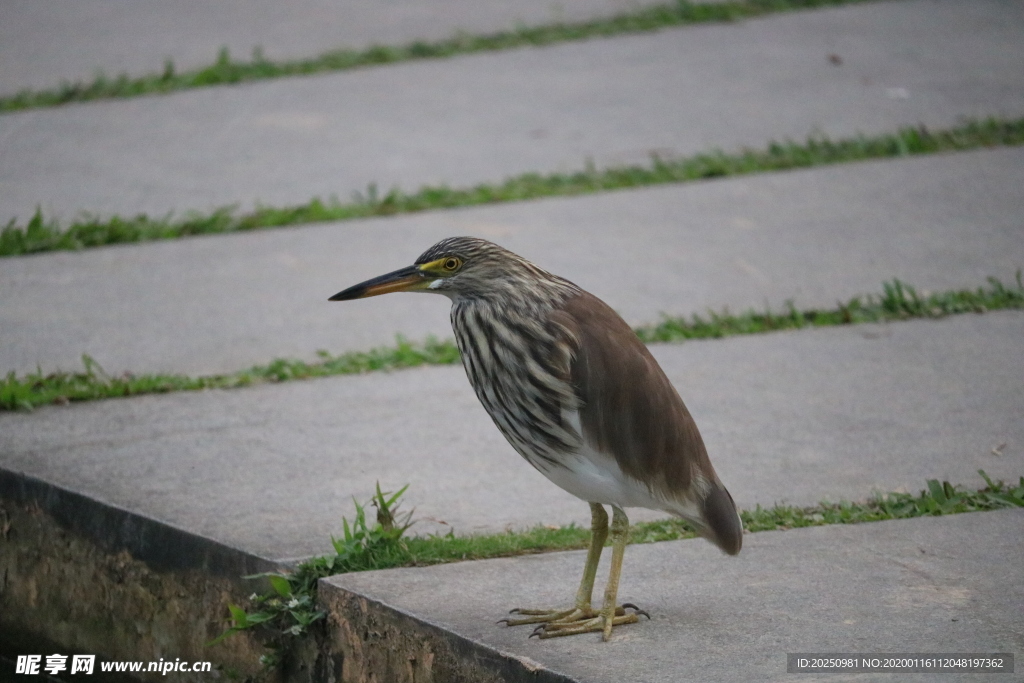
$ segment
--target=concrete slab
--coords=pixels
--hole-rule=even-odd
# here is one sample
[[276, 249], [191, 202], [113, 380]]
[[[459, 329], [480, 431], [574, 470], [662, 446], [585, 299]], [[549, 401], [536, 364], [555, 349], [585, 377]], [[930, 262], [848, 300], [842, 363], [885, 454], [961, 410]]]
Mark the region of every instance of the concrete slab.
[[[42, 409], [30, 414], [0, 413], [0, 466], [273, 561], [327, 551], [344, 515], [352, 516], [351, 496], [366, 501], [378, 480], [386, 491], [408, 484], [407, 507], [415, 507], [419, 534], [452, 528], [459, 534], [590, 520], [586, 505], [547, 482], [508, 446], [478, 404], [460, 367], [438, 367], [233, 390], [151, 396]], [[978, 468], [1013, 482], [1024, 472], [1024, 404], [1018, 368], [1024, 367], [1024, 314], [1005, 312], [885, 325], [825, 329], [655, 347], [654, 352], [697, 419], [716, 468], [739, 505], [812, 504], [824, 497], [855, 499], [904, 487], [916, 493], [930, 477], [979, 486]], [[635, 510], [634, 520], [658, 517]]]
[[[365, 662], [380, 663], [381, 633], [395, 621], [418, 626], [422, 652], [440, 653], [462, 647], [481, 670], [500, 655], [520, 675], [507, 680], [551, 680], [596, 683], [630, 681], [646, 683], [788, 681], [795, 677], [786, 673], [786, 652], [882, 652], [1017, 652], [1016, 674], [925, 674], [924, 678], [947, 681], [1019, 681], [1024, 635], [1020, 613], [1024, 606], [1024, 509], [747, 535], [740, 556], [728, 558], [701, 540], [633, 546], [627, 550], [619, 596], [647, 608], [652, 620], [617, 630], [609, 643], [601, 643], [597, 634], [547, 640], [528, 639], [529, 627], [508, 628], [493, 623], [514, 606], [570, 605], [584, 560], [583, 552], [550, 554], [404, 570], [389, 570], [332, 577], [321, 583], [320, 594], [328, 603], [352, 608], [335, 616], [351, 619], [350, 632], [361, 635], [368, 624], [371, 636], [357, 643], [345, 665], [355, 671]], [[908, 674], [803, 674], [796, 679], [814, 681], [903, 681]]]
[[283, 356], [313, 359], [317, 348], [335, 353], [393, 343], [398, 331], [417, 341], [431, 334], [450, 339], [449, 302], [444, 297], [403, 294], [343, 304], [326, 302], [326, 298], [348, 285], [410, 263], [438, 238], [469, 233], [494, 240], [601, 296], [635, 325], [656, 321], [662, 312], [676, 315], [713, 310], [779, 307], [789, 298], [799, 307], [831, 306], [858, 293], [880, 291], [881, 283], [894, 277], [931, 290], [981, 286], [990, 275], [1009, 283], [1024, 264], [1024, 149], [1001, 149], [937, 157], [877, 162], [598, 195], [126, 247], [0, 260], [0, 371], [76, 369], [82, 353], [92, 354], [109, 372], [228, 372]]
[[10, 93], [19, 89], [52, 87], [64, 80], [91, 80], [100, 69], [110, 76], [125, 72], [133, 75], [162, 71], [165, 59], [172, 59], [179, 71], [211, 64], [221, 47], [228, 47], [235, 59], [247, 59], [258, 46], [269, 59], [299, 59], [337, 48], [360, 49], [376, 44], [403, 44], [417, 40], [441, 40], [461, 31], [487, 33], [555, 21], [579, 21], [618, 13], [657, 2], [653, 0], [520, 0], [514, 4], [493, 0], [386, 0], [293, 0], [285, 4], [268, 0], [215, 0], [211, 2], [192, 0], [95, 0], [85, 3], [72, 0], [6, 0], [0, 7], [0, 93]]
[[[1024, 7], [1017, 1], [914, 0], [781, 15], [730, 25], [699, 26], [654, 34], [481, 55], [154, 97], [0, 116], [0, 221], [28, 217], [39, 204], [50, 214], [70, 218], [80, 211], [159, 214], [231, 204], [288, 204], [336, 195], [345, 200], [374, 181], [384, 192], [395, 184], [412, 191], [424, 184], [472, 184], [526, 172], [580, 169], [589, 157], [598, 167], [648, 161], [652, 152], [669, 155], [764, 144], [770, 140], [819, 133], [835, 137], [892, 130], [902, 125], [950, 126], [966, 116], [1024, 116]], [[840, 54], [842, 66], [830, 62], [829, 54]]]

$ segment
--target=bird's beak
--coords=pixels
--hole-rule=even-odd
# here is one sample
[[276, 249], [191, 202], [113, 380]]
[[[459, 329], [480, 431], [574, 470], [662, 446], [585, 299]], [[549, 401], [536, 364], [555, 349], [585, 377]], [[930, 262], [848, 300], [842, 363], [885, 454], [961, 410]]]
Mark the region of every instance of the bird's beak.
[[348, 288], [329, 298], [329, 301], [344, 301], [380, 295], [393, 292], [414, 291], [425, 289], [430, 284], [431, 280], [418, 266], [412, 265], [366, 281]]

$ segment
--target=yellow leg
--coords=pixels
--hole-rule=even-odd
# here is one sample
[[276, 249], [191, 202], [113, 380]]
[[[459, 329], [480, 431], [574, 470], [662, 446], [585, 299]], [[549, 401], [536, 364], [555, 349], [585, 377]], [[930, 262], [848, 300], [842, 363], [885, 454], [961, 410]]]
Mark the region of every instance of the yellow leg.
[[[629, 522], [625, 512], [617, 506], [613, 506], [613, 518], [611, 526], [611, 532], [613, 544], [611, 566], [608, 580], [606, 587], [602, 616], [604, 620], [603, 640], [608, 641], [611, 635], [616, 609], [616, 601], [625, 549], [628, 538]], [[630, 615], [633, 619], [622, 623], [632, 623], [638, 620], [637, 613]]]
[[592, 535], [583, 576], [576, 597], [576, 609], [585, 612], [590, 612], [593, 589], [601, 555], [609, 530], [607, 514], [601, 504], [591, 503], [592, 521]]
[[592, 535], [583, 575], [578, 589], [574, 608], [561, 610], [543, 609], [512, 609], [511, 614], [522, 615], [522, 618], [506, 618], [498, 622], [511, 626], [538, 623], [543, 623], [566, 620], [570, 622], [574, 622], [595, 616], [591, 606], [593, 588], [600, 559], [608, 533], [608, 516], [601, 504], [591, 503], [592, 523]]
[[[575, 608], [564, 610], [534, 610], [516, 609], [511, 611], [523, 618], [507, 618], [500, 621], [510, 626], [534, 623], [540, 624], [532, 635], [547, 638], [598, 631], [603, 632], [604, 640], [608, 640], [613, 626], [638, 622], [638, 615], [650, 616], [633, 605], [616, 606], [616, 599], [625, 547], [628, 537], [629, 521], [621, 507], [613, 506], [611, 533], [613, 544], [612, 564], [601, 613], [594, 611], [591, 606], [593, 589], [601, 553], [609, 532], [608, 517], [601, 505], [592, 503], [592, 537], [583, 576], [577, 593]], [[636, 611], [627, 614], [625, 607], [631, 608]]]

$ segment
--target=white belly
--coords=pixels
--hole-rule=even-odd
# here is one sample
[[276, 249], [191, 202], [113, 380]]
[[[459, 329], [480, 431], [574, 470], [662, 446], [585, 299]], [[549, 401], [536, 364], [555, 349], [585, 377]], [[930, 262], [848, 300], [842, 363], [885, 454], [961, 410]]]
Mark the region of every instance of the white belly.
[[556, 485], [584, 501], [607, 504], [613, 504], [623, 507], [641, 507], [653, 509], [662, 509], [663, 503], [655, 499], [644, 485], [624, 474], [612, 458], [584, 447], [579, 454], [564, 457], [562, 461], [563, 467], [552, 467], [542, 471], [544, 475]]
[[[699, 509], [692, 501], [667, 500], [657, 495], [641, 482], [625, 474], [618, 465], [613, 456], [595, 450], [584, 442], [578, 453], [563, 456], [560, 461], [565, 467], [551, 467], [540, 470], [547, 478], [562, 489], [587, 502], [615, 505], [622, 507], [637, 507], [663, 511], [689, 519], [699, 519]], [[564, 416], [578, 429], [580, 424], [574, 411]]]

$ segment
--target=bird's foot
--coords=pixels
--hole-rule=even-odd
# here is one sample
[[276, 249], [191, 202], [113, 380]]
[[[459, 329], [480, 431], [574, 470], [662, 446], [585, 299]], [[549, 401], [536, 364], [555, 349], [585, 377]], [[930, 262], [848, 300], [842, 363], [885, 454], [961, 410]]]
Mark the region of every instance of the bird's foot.
[[497, 622], [512, 626], [530, 624], [539, 624], [530, 637], [536, 636], [542, 639], [593, 632], [604, 632], [607, 641], [612, 627], [625, 624], [637, 623], [640, 615], [650, 618], [649, 614], [629, 602], [616, 607], [609, 624], [605, 614], [590, 608], [574, 608], [563, 610], [548, 610], [514, 609], [509, 613], [523, 616], [506, 618]]
[[508, 617], [500, 620], [496, 623], [503, 623], [509, 626], [515, 626], [529, 624], [560, 622], [564, 620], [578, 620], [592, 617], [597, 613], [590, 609], [584, 610], [577, 608], [571, 608], [563, 610], [543, 609], [525, 609], [515, 608], [508, 613], [512, 615], [521, 615], [516, 617]]

